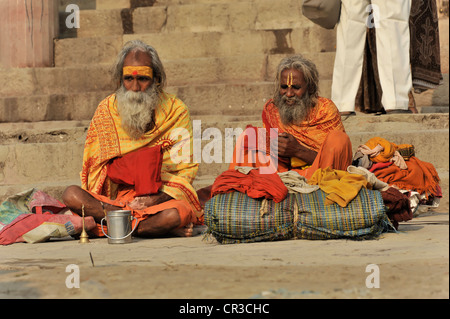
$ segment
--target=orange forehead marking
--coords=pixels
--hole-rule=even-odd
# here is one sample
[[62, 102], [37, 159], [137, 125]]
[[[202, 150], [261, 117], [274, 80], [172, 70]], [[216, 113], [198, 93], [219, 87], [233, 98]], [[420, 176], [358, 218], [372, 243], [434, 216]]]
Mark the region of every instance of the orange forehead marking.
[[288, 78], [287, 86], [290, 88], [292, 87], [293, 83], [293, 74], [294, 73], [290, 72]]
[[123, 74], [124, 76], [131, 75], [135, 76], [139, 75], [141, 76], [145, 76], [149, 77], [153, 79], [153, 71], [151, 67], [147, 66], [127, 66], [123, 68]]

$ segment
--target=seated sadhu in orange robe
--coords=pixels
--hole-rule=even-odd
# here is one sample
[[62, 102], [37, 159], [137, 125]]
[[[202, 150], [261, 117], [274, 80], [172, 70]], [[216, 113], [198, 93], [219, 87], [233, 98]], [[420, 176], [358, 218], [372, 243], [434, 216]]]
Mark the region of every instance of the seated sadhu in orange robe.
[[[338, 110], [333, 102], [329, 99], [318, 96], [318, 72], [316, 66], [310, 61], [299, 55], [283, 58], [278, 67], [276, 82], [276, 91], [274, 97], [266, 103], [263, 110], [262, 117], [267, 139], [274, 133], [269, 129], [277, 129], [278, 138], [275, 144], [273, 137], [270, 145], [271, 149], [249, 147], [248, 128], [238, 140], [230, 166], [230, 170], [237, 166], [268, 167], [274, 164], [274, 169], [279, 172], [294, 170], [303, 176], [309, 179], [318, 168], [328, 168], [345, 171], [352, 161], [352, 148], [350, 140], [346, 133]], [[255, 153], [264, 153], [268, 158], [256, 156]]]
[[[183, 154], [192, 154], [192, 125], [188, 109], [182, 101], [164, 91], [165, 75], [161, 61], [153, 48], [139, 41], [128, 42], [119, 55], [115, 68], [115, 76], [120, 86], [118, 90], [100, 103], [93, 117], [86, 138], [81, 176], [81, 186], [69, 186], [63, 194], [63, 201], [73, 212], [80, 214], [83, 207], [86, 215], [93, 216], [98, 224], [108, 211], [122, 209], [131, 210], [135, 219], [132, 224], [138, 223], [134, 235], [143, 237], [174, 236], [192, 236], [193, 225], [202, 222], [201, 206], [192, 184], [199, 166], [190, 159], [177, 158], [177, 147], [190, 147], [189, 151]], [[100, 226], [93, 232], [99, 236], [103, 235]]]

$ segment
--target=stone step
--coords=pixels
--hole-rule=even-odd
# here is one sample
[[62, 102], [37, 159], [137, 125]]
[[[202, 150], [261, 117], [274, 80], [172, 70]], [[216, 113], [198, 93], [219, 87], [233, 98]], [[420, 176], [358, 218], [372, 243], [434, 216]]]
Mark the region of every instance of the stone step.
[[[149, 7], [136, 8], [129, 10], [120, 8], [105, 10], [81, 10], [80, 15], [80, 27], [77, 31], [77, 37], [81, 38], [92, 37], [100, 37], [133, 33], [164, 32], [192, 32], [213, 31], [262, 30], [292, 29], [304, 26], [311, 26], [320, 29], [302, 15], [299, 1], [293, 0], [278, 0], [275, 11], [272, 0], [259, 0], [255, 1], [237, 1], [217, 3], [167, 3]], [[333, 30], [323, 30], [333, 34]]]
[[171, 32], [170, 35], [165, 33], [149, 33], [108, 36], [93, 38], [78, 38], [60, 39], [55, 41], [55, 66], [60, 67], [70, 67], [78, 65], [92, 64], [113, 63], [123, 44], [131, 40], [139, 39], [153, 46], [158, 52], [161, 59], [170, 60], [209, 57], [236, 56], [259, 54], [295, 54], [300, 53], [313, 58], [320, 64], [324, 62], [323, 59], [327, 59], [327, 64], [332, 69], [334, 63], [335, 47], [334, 36], [330, 37], [329, 41], [321, 40], [319, 34], [308, 28], [267, 30], [250, 30], [221, 32], [217, 31], [191, 32]]
[[91, 65], [87, 66], [80, 66], [68, 68], [63, 67], [47, 68], [24, 68], [0, 69], [0, 76], [4, 81], [2, 86], [0, 86], [0, 97], [10, 97], [40, 95], [63, 94], [69, 94], [102, 91], [110, 91], [114, 86], [110, 78], [109, 71], [109, 67], [104, 65]]
[[[153, 6], [159, 6], [178, 5], [199, 4], [212, 4], [229, 3], [233, 3], [244, 2], [241, 0], [156, 0]], [[252, 1], [250, 0], [246, 0], [250, 2]], [[252, 0], [255, 1], [259, 1], [257, 0]]]
[[[206, 115], [210, 114], [221, 115], [238, 115], [259, 114], [265, 103], [273, 94], [273, 82], [255, 82], [251, 83], [189, 85], [174, 87], [168, 87], [166, 91], [177, 95], [189, 108], [192, 115]], [[92, 117], [99, 102], [113, 91], [100, 91], [76, 94], [61, 94], [24, 96], [0, 98], [0, 122], [28, 122], [51, 121], [90, 120]]]
[[[59, 122], [23, 123], [6, 123], [0, 124], [0, 162], [0, 185], [18, 185], [36, 183], [69, 181], [79, 179], [85, 135], [90, 121], [63, 121]], [[413, 144], [416, 149], [416, 154], [419, 159], [433, 164], [439, 170], [449, 170], [448, 114], [415, 114], [417, 115], [358, 116], [346, 119], [344, 123], [352, 142], [354, 153], [359, 145], [376, 136], [381, 136], [397, 144]], [[234, 144], [236, 135], [248, 125], [261, 126], [259, 114], [245, 117], [234, 116], [194, 116], [194, 131], [199, 132], [197, 136], [202, 136], [201, 149], [201, 157], [197, 158], [200, 164], [199, 176], [216, 175], [218, 171], [224, 171], [228, 166], [233, 147], [226, 147]]]
[[[167, 87], [166, 91], [177, 95], [189, 108], [192, 115], [206, 115], [210, 114], [221, 115], [238, 115], [259, 114], [264, 104], [273, 95], [274, 85], [273, 80], [264, 82], [252, 82], [244, 83], [189, 85]], [[81, 93], [58, 94], [0, 97], [0, 122], [28, 122], [53, 121], [90, 120], [99, 102], [114, 91], [112, 90]], [[427, 103], [433, 103], [433, 99], [424, 100], [420, 95], [416, 95], [416, 102], [418, 106], [419, 113], [449, 113], [449, 105], [443, 106], [430, 105]], [[321, 95], [325, 97], [331, 97], [331, 80], [322, 80], [320, 84]]]
[[[207, 57], [184, 59], [162, 60], [166, 70], [168, 86], [179, 86], [204, 84], [247, 83], [273, 81], [276, 66], [283, 55], [250, 54], [252, 55], [243, 55], [216, 57]], [[70, 67], [11, 69], [0, 69], [0, 76], [5, 80], [4, 85], [0, 86], [0, 96], [5, 97], [58, 94], [79, 93], [106, 91], [113, 91], [115, 86], [110, 79], [110, 65], [82, 65]], [[332, 60], [330, 55], [324, 54], [318, 56], [318, 67], [322, 80], [329, 80]]]
[[0, 98], [0, 122], [29, 122], [52, 121], [90, 120], [100, 102], [112, 92], [110, 91], [100, 91], [98, 92], [90, 92], [74, 94], [56, 94], [40, 95], [20, 96], [4, 97]]
[[429, 106], [427, 107], [417, 107], [419, 113], [449, 113], [449, 106]]
[[[299, 1], [291, 0], [278, 0], [276, 7], [272, 0], [256, 0], [254, 1], [224, 1], [221, 3], [188, 3], [180, 5], [170, 4], [163, 6], [157, 5], [152, 7], [138, 8], [133, 11], [133, 25], [134, 33], [143, 33], [148, 32], [149, 28], [154, 32], [169, 32], [180, 31], [185, 32], [216, 31], [223, 32], [227, 31], [250, 30], [264, 30], [293, 29], [302, 26], [311, 26], [320, 29], [320, 28], [304, 17], [299, 6]], [[327, 30], [323, 29], [324, 32], [333, 33], [333, 30]]]
[[[221, 115], [237, 115], [258, 114], [267, 100], [273, 95], [273, 82], [260, 82], [247, 84], [190, 85], [175, 87], [168, 87], [166, 91], [175, 94], [189, 107], [191, 115], [206, 115], [210, 114]], [[0, 98], [0, 122], [16, 123], [21, 122], [90, 120], [101, 100], [108, 96], [113, 91], [101, 91], [76, 94], [67, 94], [39, 95]]]

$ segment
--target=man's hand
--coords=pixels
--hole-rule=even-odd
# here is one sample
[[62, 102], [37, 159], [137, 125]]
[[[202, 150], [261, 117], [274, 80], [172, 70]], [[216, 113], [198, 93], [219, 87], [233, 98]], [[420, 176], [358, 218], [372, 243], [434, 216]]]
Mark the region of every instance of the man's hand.
[[300, 148], [301, 146], [297, 140], [290, 134], [286, 133], [280, 133], [278, 136], [278, 155], [282, 157], [294, 157]]
[[308, 164], [311, 165], [314, 161], [317, 155], [317, 153], [305, 147], [298, 142], [295, 137], [290, 134], [286, 133], [280, 133], [278, 136], [278, 156], [284, 157], [288, 158], [295, 157], [304, 161]]
[[136, 210], [142, 210], [149, 207], [160, 204], [169, 200], [173, 199], [172, 197], [162, 192], [158, 192], [160, 193], [152, 195], [137, 197], [130, 203], [128, 205], [131, 209]]

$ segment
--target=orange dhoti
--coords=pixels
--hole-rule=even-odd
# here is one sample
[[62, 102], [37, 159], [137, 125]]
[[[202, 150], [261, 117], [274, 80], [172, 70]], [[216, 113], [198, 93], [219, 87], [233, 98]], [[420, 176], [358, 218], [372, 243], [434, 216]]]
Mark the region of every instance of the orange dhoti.
[[[197, 214], [193, 211], [188, 202], [181, 200], [175, 200], [175, 199], [156, 205], [147, 208], [142, 210], [134, 210], [128, 207], [128, 204], [134, 200], [135, 196], [135, 191], [132, 189], [126, 189], [122, 191], [119, 191], [116, 199], [111, 199], [107, 196], [97, 194], [88, 191], [94, 198], [105, 203], [119, 207], [125, 210], [130, 210], [134, 218], [132, 226], [134, 229], [136, 222], [138, 225], [141, 221], [145, 220], [151, 216], [168, 209], [177, 209], [180, 219], [180, 224], [178, 228], [185, 227], [191, 223], [198, 224]], [[97, 224], [97, 228], [91, 231], [97, 236], [104, 236], [100, 224]], [[107, 233], [107, 227], [103, 226], [103, 230]]]
[[308, 179], [312, 176], [317, 169], [322, 168], [324, 169], [328, 167], [335, 170], [342, 170], [346, 171], [348, 166], [352, 164], [352, 147], [351, 142], [347, 134], [341, 131], [333, 131], [328, 134], [324, 142], [320, 148], [316, 158], [310, 167], [303, 169], [293, 169], [303, 176], [304, 176]]

